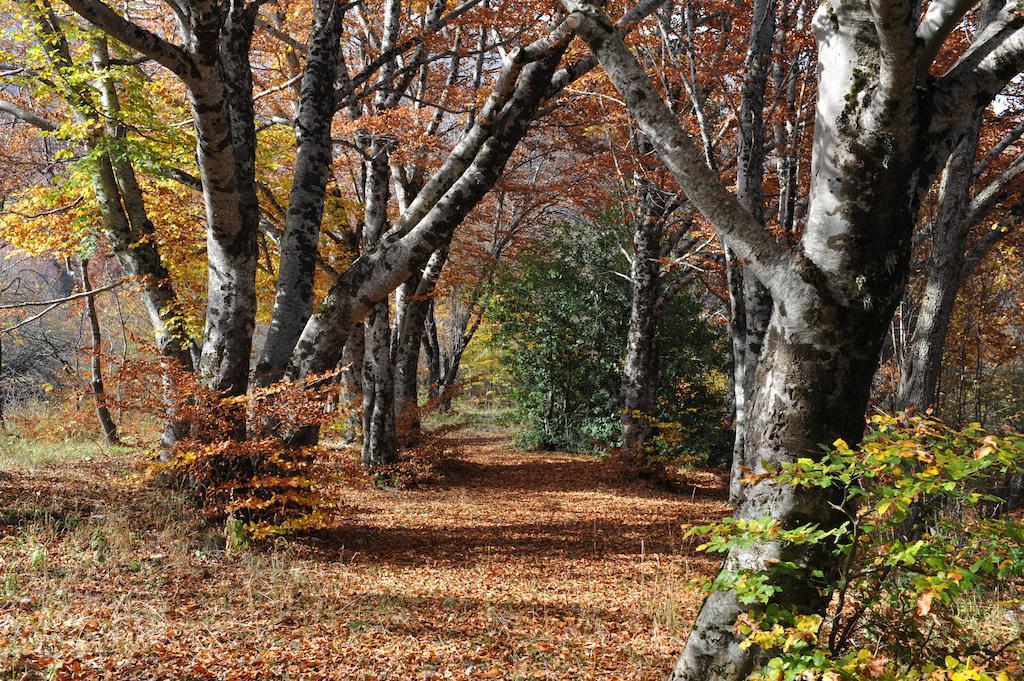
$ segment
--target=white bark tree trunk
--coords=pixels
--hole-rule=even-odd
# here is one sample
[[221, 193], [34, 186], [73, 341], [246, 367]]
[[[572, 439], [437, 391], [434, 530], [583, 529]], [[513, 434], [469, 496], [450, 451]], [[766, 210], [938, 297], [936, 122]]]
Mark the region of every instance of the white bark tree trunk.
[[296, 124], [297, 145], [294, 174], [287, 212], [285, 229], [279, 245], [280, 260], [273, 313], [255, 370], [255, 382], [266, 386], [282, 377], [294, 347], [312, 310], [314, 274], [317, 262], [319, 238], [327, 183], [332, 167], [331, 123], [336, 109], [335, 93], [340, 55], [340, 41], [343, 29], [344, 9], [332, 0], [319, 0], [314, 3], [311, 35], [302, 77]]
[[[743, 454], [756, 474], [804, 456], [820, 457], [820, 446], [841, 437], [854, 444], [861, 439], [868, 396], [888, 324], [903, 293], [918, 204], [953, 147], [961, 126], [979, 105], [991, 100], [1024, 65], [1024, 20], [1008, 10], [977, 39], [980, 45], [935, 83], [920, 75], [923, 52], [916, 31], [915, 2], [870, 4], [862, 0], [837, 0], [821, 5], [814, 19], [820, 63], [808, 219], [801, 244], [790, 250], [778, 242], [721, 185], [603, 13], [576, 0], [562, 0], [566, 8], [581, 18], [581, 32], [640, 126], [692, 202], [773, 296], [773, 312], [752, 392]], [[713, 594], [706, 600], [671, 677], [677, 680], [743, 680], [766, 655], [755, 646], [742, 650], [734, 624], [745, 609], [730, 590]], [[828, 528], [837, 522], [830, 491], [780, 485], [768, 478], [743, 487], [736, 515], [748, 519], [769, 517], [787, 529], [809, 522]], [[779, 559], [829, 572], [837, 568], [827, 545], [811, 550], [769, 542], [730, 550], [725, 568], [764, 568]], [[810, 583], [795, 578], [774, 597], [781, 607], [810, 612], [820, 611], [825, 604]]]

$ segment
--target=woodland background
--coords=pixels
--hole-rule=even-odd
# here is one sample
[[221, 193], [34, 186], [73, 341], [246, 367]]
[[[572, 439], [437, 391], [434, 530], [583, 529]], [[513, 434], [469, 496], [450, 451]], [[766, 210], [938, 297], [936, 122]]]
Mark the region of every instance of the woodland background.
[[526, 0], [291, 2], [0, 0], [0, 418], [0, 670], [12, 678], [657, 678], [875, 678], [1008, 679], [1022, 672], [1024, 447], [1024, 259], [1021, 254], [1024, 16], [1014, 2], [935, 0], [581, 3]]

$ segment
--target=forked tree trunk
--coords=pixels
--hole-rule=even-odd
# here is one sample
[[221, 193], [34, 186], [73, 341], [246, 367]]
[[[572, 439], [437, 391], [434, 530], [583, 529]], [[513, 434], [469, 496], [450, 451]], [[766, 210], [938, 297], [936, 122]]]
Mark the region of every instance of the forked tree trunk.
[[395, 428], [394, 376], [390, 359], [390, 326], [387, 301], [373, 307], [364, 322], [366, 344], [363, 362], [363, 431], [362, 464], [367, 467], [385, 466], [397, 462], [397, 442]]
[[[364, 322], [363, 393], [363, 431], [362, 462], [364, 466], [373, 467], [388, 465], [397, 462], [397, 442], [395, 430], [395, 383], [391, 352], [390, 300], [385, 298], [370, 307]], [[384, 138], [372, 138], [366, 146], [370, 158], [366, 161], [364, 227], [365, 251], [372, 250], [386, 230], [390, 172], [388, 163], [391, 141]]]
[[398, 325], [394, 351], [395, 369], [396, 426], [399, 443], [403, 446], [415, 446], [421, 437], [421, 423], [418, 400], [418, 372], [420, 351], [435, 285], [447, 258], [447, 248], [441, 248], [433, 254], [419, 277], [410, 279], [406, 285], [413, 289], [403, 296], [404, 312]]
[[[188, 92], [195, 113], [198, 149], [197, 158], [203, 185], [207, 219], [208, 298], [199, 372], [204, 385], [228, 397], [247, 393], [256, 307], [255, 277], [258, 257], [257, 242], [259, 211], [255, 180], [255, 131], [249, 51], [255, 19], [253, 7], [211, 5], [208, 12], [193, 12], [191, 32], [192, 50], [198, 78], [189, 83]], [[233, 437], [245, 437], [245, 409], [238, 409], [231, 428]]]
[[[102, 365], [103, 342], [100, 322], [94, 296], [87, 295], [85, 299], [86, 311], [89, 322], [90, 331], [91, 357], [90, 365], [91, 371], [90, 383], [95, 403], [95, 409], [106, 445], [115, 445], [120, 443], [117, 427], [109, 410], [104, 383]], [[89, 275], [89, 259], [82, 257], [80, 261], [80, 276], [83, 293], [88, 294], [92, 292], [92, 286]]]

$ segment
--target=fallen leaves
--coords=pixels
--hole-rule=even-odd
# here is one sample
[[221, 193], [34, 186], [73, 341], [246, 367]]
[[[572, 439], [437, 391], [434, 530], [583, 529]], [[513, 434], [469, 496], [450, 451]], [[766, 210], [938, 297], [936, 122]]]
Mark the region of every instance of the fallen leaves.
[[[521, 453], [509, 447], [506, 435], [459, 434], [447, 445], [451, 459], [441, 462], [436, 483], [400, 492], [346, 483], [330, 491], [344, 508], [352, 510], [335, 531], [315, 539], [279, 541], [271, 548], [230, 556], [202, 550], [194, 513], [152, 488], [131, 480], [123, 458], [39, 470], [15, 484], [0, 482], [0, 499], [6, 508], [52, 503], [61, 523], [42, 521], [3, 527], [4, 572], [17, 575], [16, 593], [0, 601], [0, 667], [31, 654], [60, 680], [93, 677], [231, 679], [293, 678], [380, 679], [661, 679], [677, 653], [701, 596], [683, 584], [697, 573], [710, 573], [715, 565], [682, 540], [682, 522], [706, 523], [724, 512], [718, 487], [678, 496], [616, 482], [600, 462], [578, 456]], [[37, 571], [30, 567], [31, 546], [46, 546], [45, 562]], [[89, 542], [104, 537], [106, 560], [93, 561]], [[27, 609], [17, 602], [31, 595]]]

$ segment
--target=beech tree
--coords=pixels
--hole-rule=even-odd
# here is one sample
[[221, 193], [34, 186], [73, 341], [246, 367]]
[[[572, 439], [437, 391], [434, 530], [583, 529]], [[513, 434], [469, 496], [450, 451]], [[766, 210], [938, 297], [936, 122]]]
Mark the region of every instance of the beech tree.
[[[924, 280], [919, 300], [908, 302], [901, 317], [908, 336], [900, 348], [899, 377], [895, 401], [898, 408], [926, 409], [934, 403], [938, 387], [944, 349], [957, 298], [967, 280], [994, 247], [1015, 231], [1016, 223], [1000, 216], [992, 224], [990, 217], [1019, 186], [1019, 178], [1024, 168], [1024, 156], [1005, 158], [1024, 131], [1024, 125], [1014, 125], [988, 150], [979, 149], [980, 136], [984, 127], [984, 110], [979, 110], [968, 123], [941, 176], [937, 192], [935, 213], [919, 228], [920, 242], [928, 241], [927, 255], [920, 260], [920, 268]], [[1012, 209], [1016, 202], [1004, 208]]]
[[[1024, 67], [1024, 22], [1011, 4], [996, 9], [996, 15], [948, 71], [931, 75], [934, 60], [948, 34], [977, 3], [932, 2], [920, 21], [916, 2], [847, 0], [823, 3], [814, 16], [819, 65], [811, 183], [804, 236], [791, 248], [779, 241], [720, 183], [606, 16], [599, 8], [573, 0], [564, 0], [565, 8], [581, 22], [579, 30], [649, 140], [696, 207], [772, 296], [772, 310], [750, 397], [742, 465], [755, 476], [744, 479], [737, 517], [750, 519], [771, 517], [787, 528], [814, 521], [826, 528], [839, 522], [828, 491], [793, 488], [755, 475], [800, 456], [820, 456], [819, 445], [839, 439], [858, 443], [864, 429], [864, 412], [886, 332], [905, 285], [917, 212], [923, 197], [941, 171], [975, 110], [991, 101]], [[756, 668], [761, 650], [740, 647], [733, 625], [745, 608], [731, 591], [707, 598], [673, 672], [673, 679], [741, 679]], [[724, 566], [763, 566], [778, 559], [832, 570], [830, 553], [768, 542], [731, 550]], [[824, 607], [811, 584], [793, 583], [775, 598], [800, 610], [815, 611]]]
[[[575, 24], [557, 21], [545, 28], [518, 24], [508, 36], [480, 27], [473, 90], [484, 88], [484, 66], [498, 54], [502, 65], [484, 103], [470, 107], [470, 118], [439, 167], [431, 171], [390, 161], [402, 148], [401, 136], [380, 126], [398, 104], [426, 102], [429, 86], [446, 67], [449, 83], [464, 73], [456, 57], [464, 20], [481, 0], [467, 0], [452, 7], [441, 1], [417, 8], [392, 0], [367, 15], [367, 8], [321, 1], [310, 4], [308, 40], [292, 37], [280, 12], [261, 17], [262, 1], [230, 4], [190, 0], [169, 3], [169, 12], [143, 21], [97, 0], [72, 0], [65, 3], [82, 18], [138, 55], [138, 63], [153, 62], [174, 74], [184, 88], [192, 113], [198, 178], [173, 168], [167, 173], [202, 193], [206, 217], [207, 298], [196, 368], [202, 385], [227, 398], [248, 393], [262, 244], [268, 234], [278, 246], [279, 260], [274, 303], [266, 340], [258, 352], [253, 381], [263, 387], [284, 378], [302, 381], [336, 368], [354, 329], [368, 314], [363, 370], [368, 413], [365, 460], [373, 465], [394, 461], [392, 364], [402, 343], [400, 322], [394, 344], [385, 305], [390, 295], [412, 276], [440, 264], [454, 231], [501, 177], [506, 163], [541, 112], [570, 84], [595, 66], [592, 59], [561, 62]], [[357, 124], [354, 147], [365, 156], [362, 172], [363, 219], [355, 226], [363, 241], [358, 258], [337, 270], [318, 252], [337, 139], [331, 129], [338, 113]], [[261, 132], [274, 124], [292, 127], [296, 143], [287, 207], [278, 223], [276, 200], [260, 174]], [[285, 62], [297, 73], [284, 83], [257, 94], [255, 86], [254, 40], [275, 40], [288, 48]], [[270, 115], [257, 104], [263, 96], [286, 91], [294, 118]], [[315, 312], [317, 268], [334, 280]], [[236, 409], [233, 437], [243, 438], [256, 424], [246, 424], [244, 410]], [[648, 2], [636, 6], [624, 19], [624, 26], [646, 16], [658, 3]], [[456, 41], [452, 55], [437, 47], [432, 35]], [[288, 434], [296, 443], [316, 436], [314, 429]], [[45, 8], [39, 11], [55, 26], [67, 21]], [[425, 103], [445, 117], [443, 100]], [[174, 307], [166, 302], [156, 307], [163, 315]], [[387, 210], [390, 203], [398, 203], [397, 219]], [[116, 122], [116, 106], [110, 101], [109, 117]], [[153, 282], [168, 282], [168, 277], [151, 276]]]

